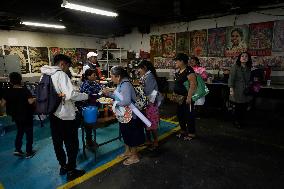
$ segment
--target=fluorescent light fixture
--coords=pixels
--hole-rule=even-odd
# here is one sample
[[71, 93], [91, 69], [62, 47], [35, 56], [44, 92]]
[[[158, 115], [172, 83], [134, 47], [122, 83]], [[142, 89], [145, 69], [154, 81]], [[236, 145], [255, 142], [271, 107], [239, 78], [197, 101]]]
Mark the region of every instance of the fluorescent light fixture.
[[51, 28], [62, 29], [66, 28], [65, 26], [61, 25], [48, 24], [42, 23], [32, 22], [26, 21], [24, 21], [20, 24], [31, 26], [42, 27]]
[[76, 4], [70, 3], [69, 2], [64, 0], [62, 4], [61, 3], [61, 7], [67, 8], [80, 11], [96, 14], [107, 16], [114, 17], [118, 16], [118, 14], [114, 12], [104, 10], [90, 7], [80, 5]]

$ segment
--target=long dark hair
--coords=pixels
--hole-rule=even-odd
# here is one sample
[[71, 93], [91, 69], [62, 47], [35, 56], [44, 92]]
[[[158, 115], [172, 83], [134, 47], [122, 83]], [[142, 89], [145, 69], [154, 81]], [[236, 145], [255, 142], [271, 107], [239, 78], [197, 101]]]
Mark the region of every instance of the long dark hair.
[[236, 64], [239, 66], [241, 66], [241, 62], [240, 59], [242, 55], [243, 54], [247, 54], [248, 56], [248, 61], [246, 63], [246, 67], [251, 68], [252, 66], [252, 60], [251, 55], [247, 52], [243, 52], [239, 54], [237, 59]]
[[82, 80], [83, 82], [89, 79], [88, 78], [88, 77], [95, 73], [96, 77], [98, 77], [98, 75], [95, 69], [87, 69], [83, 75], [82, 76]]
[[151, 72], [154, 76], [156, 80], [158, 79], [157, 75], [156, 70], [151, 62], [146, 60], [142, 60], [138, 65], [138, 68], [146, 69], [147, 71], [151, 71]]

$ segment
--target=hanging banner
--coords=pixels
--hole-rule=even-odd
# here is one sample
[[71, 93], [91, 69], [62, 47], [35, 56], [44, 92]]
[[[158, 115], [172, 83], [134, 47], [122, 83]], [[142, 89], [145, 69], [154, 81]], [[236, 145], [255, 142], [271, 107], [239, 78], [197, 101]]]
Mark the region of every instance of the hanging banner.
[[208, 29], [208, 56], [214, 57], [215, 56], [220, 57], [224, 56], [226, 41], [226, 28], [211, 28], [213, 29]]
[[157, 56], [162, 56], [163, 51], [162, 53], [163, 48], [162, 43], [162, 37], [159, 35], [152, 35], [151, 37], [150, 35], [150, 40], [151, 54], [153, 55], [150, 55], [154, 57]]
[[189, 53], [189, 32], [179, 32], [181, 33], [176, 33], [176, 40], [177, 40], [176, 44], [177, 42], [176, 47], [176, 52], [179, 53], [184, 53], [188, 55]]
[[280, 20], [282, 21], [275, 21], [274, 26], [273, 40], [272, 49], [273, 52], [284, 52], [284, 20]]
[[274, 22], [267, 22], [263, 23], [249, 24], [249, 32], [250, 36], [249, 43], [249, 53], [253, 56], [270, 56], [271, 54], [272, 48], [272, 44], [273, 30]]
[[190, 32], [190, 51], [193, 55], [198, 56], [207, 56], [207, 30], [198, 30]]
[[18, 55], [20, 59], [21, 67], [21, 73], [23, 74], [30, 73], [29, 66], [29, 62], [28, 58], [27, 47], [25, 46], [10, 46], [4, 45], [4, 51], [5, 55]]
[[49, 65], [48, 50], [48, 48], [46, 47], [28, 47], [29, 51], [29, 55], [31, 67], [31, 73], [41, 73], [40, 68], [45, 65]]
[[176, 52], [175, 45], [175, 34], [173, 33], [169, 33], [171, 34], [163, 34], [162, 37], [162, 45], [163, 49], [162, 50], [163, 54], [162, 56], [166, 58], [171, 58], [175, 57]]
[[248, 26], [246, 25], [242, 25], [244, 26], [228, 27], [226, 29], [226, 45], [225, 56], [229, 57], [233, 57], [238, 56], [241, 52], [245, 52], [247, 51], [248, 43], [248, 32], [249, 34]]

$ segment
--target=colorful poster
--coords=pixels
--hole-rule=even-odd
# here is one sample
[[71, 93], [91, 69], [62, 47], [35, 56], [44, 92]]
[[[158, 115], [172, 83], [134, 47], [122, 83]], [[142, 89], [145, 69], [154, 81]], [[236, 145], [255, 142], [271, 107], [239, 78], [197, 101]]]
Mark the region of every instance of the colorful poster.
[[282, 21], [275, 21], [274, 26], [273, 40], [272, 49], [273, 52], [284, 52], [284, 20], [280, 20]]
[[31, 73], [41, 73], [40, 68], [45, 65], [49, 65], [48, 50], [48, 48], [46, 47], [28, 47], [29, 51], [29, 55], [31, 67]]
[[49, 47], [50, 61], [52, 66], [53, 64], [53, 60], [54, 56], [58, 54], [63, 53], [63, 49], [58, 47]]
[[241, 52], [245, 52], [247, 51], [248, 43], [248, 26], [246, 25], [242, 25], [244, 26], [228, 27], [226, 29], [226, 45], [225, 56], [229, 57], [233, 57], [238, 56]]
[[228, 69], [236, 63], [237, 57], [224, 57], [221, 65], [220, 66], [221, 69]]
[[207, 70], [218, 70], [220, 69], [220, 65], [222, 65], [223, 59], [222, 57], [208, 57], [204, 66]]
[[190, 51], [193, 55], [198, 56], [207, 56], [207, 30], [198, 30], [190, 32]]
[[182, 53], [189, 54], [189, 32], [179, 32], [181, 33], [176, 33], [176, 41], [177, 39], [176, 46], [176, 52], [178, 53]]
[[29, 62], [28, 58], [27, 47], [25, 46], [10, 46], [4, 45], [4, 51], [5, 55], [18, 55], [20, 59], [21, 65], [21, 73], [23, 74], [30, 73], [29, 68]]
[[264, 68], [268, 66], [269, 66], [275, 71], [283, 71], [284, 69], [284, 57], [282, 56], [253, 56], [252, 59], [253, 63], [253, 67]]
[[157, 69], [164, 69], [165, 68], [164, 61], [165, 58], [161, 57], [154, 57], [154, 67]]
[[155, 58], [155, 56], [162, 56], [162, 52], [163, 48], [162, 43], [162, 37], [159, 35], [153, 35], [151, 36], [150, 37], [150, 42], [151, 52]]
[[63, 54], [69, 56], [71, 58], [72, 64], [73, 65], [75, 65], [77, 63], [76, 50], [75, 48], [63, 48]]
[[171, 34], [163, 34], [162, 37], [162, 45], [163, 49], [162, 50], [162, 56], [166, 58], [172, 58], [174, 57], [176, 53], [175, 44], [175, 34], [173, 33], [169, 33]]
[[249, 27], [250, 31], [249, 32], [250, 36], [249, 43], [249, 51], [252, 56], [270, 56], [271, 54], [272, 46], [272, 42], [273, 30], [274, 22], [264, 22], [266, 23], [262, 23], [250, 24]]
[[213, 56], [221, 57], [219, 56], [224, 56], [225, 47], [226, 43], [226, 28], [211, 28], [213, 29], [208, 29], [208, 56], [215, 57]]
[[76, 53], [75, 51], [77, 62], [80, 62], [85, 63], [87, 59], [87, 54], [89, 51], [88, 49], [82, 48], [76, 48]]

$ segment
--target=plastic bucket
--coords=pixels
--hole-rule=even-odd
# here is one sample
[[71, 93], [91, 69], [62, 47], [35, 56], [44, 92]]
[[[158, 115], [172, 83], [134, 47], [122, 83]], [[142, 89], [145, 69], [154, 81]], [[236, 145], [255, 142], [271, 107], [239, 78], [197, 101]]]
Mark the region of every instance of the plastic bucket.
[[88, 107], [84, 107], [82, 110], [83, 118], [84, 118], [84, 122], [89, 124], [94, 123], [96, 123], [97, 119], [98, 112], [98, 108], [95, 106], [86, 106]]

